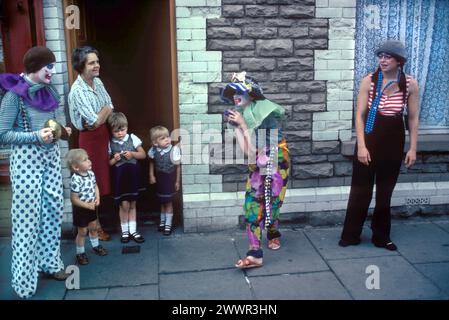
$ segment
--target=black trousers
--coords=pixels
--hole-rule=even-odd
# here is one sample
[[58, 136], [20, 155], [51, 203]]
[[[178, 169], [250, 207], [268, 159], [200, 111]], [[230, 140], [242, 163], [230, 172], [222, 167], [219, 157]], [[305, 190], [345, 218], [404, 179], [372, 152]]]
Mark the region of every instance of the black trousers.
[[353, 172], [350, 193], [344, 225], [341, 238], [347, 241], [355, 241], [359, 240], [365, 220], [367, 216], [369, 206], [372, 199], [374, 182], [376, 185], [376, 192], [375, 207], [371, 223], [372, 235], [372, 241], [382, 244], [390, 242], [391, 216], [390, 208], [391, 202], [391, 197], [396, 184], [404, 154], [404, 150], [405, 133], [402, 115], [394, 116], [383, 116], [377, 113], [373, 132], [365, 136], [366, 145], [371, 157], [371, 163], [367, 166], [358, 161], [357, 156], [358, 146], [356, 145], [353, 163]]

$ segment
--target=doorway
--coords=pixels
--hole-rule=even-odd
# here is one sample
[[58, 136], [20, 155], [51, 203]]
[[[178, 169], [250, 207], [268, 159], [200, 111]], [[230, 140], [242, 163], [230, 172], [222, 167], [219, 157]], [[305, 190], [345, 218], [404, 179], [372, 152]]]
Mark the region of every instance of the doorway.
[[[170, 132], [179, 126], [176, 57], [175, 0], [130, 1], [126, 0], [72, 0], [65, 3], [80, 5], [81, 29], [76, 32], [66, 32], [68, 52], [72, 52], [75, 46], [90, 45], [99, 50], [101, 67], [100, 76], [111, 97], [115, 110], [122, 112], [127, 116], [129, 124], [129, 133], [133, 133], [143, 140], [143, 147], [147, 153], [151, 145], [149, 135], [150, 128], [156, 125], [162, 125], [168, 128]], [[148, 185], [148, 159], [141, 161], [146, 189], [136, 205], [141, 217], [152, 219], [158, 219], [159, 206], [154, 194], [154, 186]], [[179, 194], [175, 204], [175, 222], [178, 226], [182, 223], [181, 214], [181, 197]]]

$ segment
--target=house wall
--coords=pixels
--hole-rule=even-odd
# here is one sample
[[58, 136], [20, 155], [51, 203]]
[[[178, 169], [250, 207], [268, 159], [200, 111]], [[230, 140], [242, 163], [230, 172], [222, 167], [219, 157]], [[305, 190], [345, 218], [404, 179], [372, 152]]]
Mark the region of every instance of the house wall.
[[[241, 219], [247, 168], [240, 164], [210, 164], [212, 153], [215, 159], [228, 151], [221, 143], [224, 128], [222, 113], [227, 107], [219, 100], [219, 90], [228, 82], [230, 73], [244, 70], [260, 81], [267, 97], [286, 107], [287, 115], [283, 128], [289, 142], [292, 160], [292, 174], [283, 209], [282, 219], [316, 225], [342, 222], [346, 208], [352, 171], [351, 163], [354, 145], [353, 128], [353, 86], [355, 15], [355, 0], [261, 0], [256, 3], [249, 0], [176, 0], [176, 10], [179, 105], [184, 157], [183, 171], [183, 206], [184, 228], [186, 232], [208, 231], [236, 227]], [[428, 135], [420, 137], [417, 164], [411, 169], [401, 168], [401, 174], [392, 199], [393, 212], [403, 216], [414, 214], [443, 214], [449, 212], [449, 155], [446, 141]], [[61, 0], [44, 0], [44, 20], [46, 44], [56, 54], [58, 74], [54, 78], [54, 83], [61, 95], [61, 107], [58, 111], [57, 119], [65, 124], [67, 117], [68, 74], [64, 34], [64, 13]], [[69, 171], [62, 160], [65, 198], [63, 229], [71, 230], [71, 206], [69, 198]], [[0, 219], [8, 219], [9, 207], [3, 199], [10, 196], [10, 191], [3, 188], [1, 194]], [[60, 141], [63, 159], [68, 148], [66, 142]]]
[[[43, 0], [44, 16], [44, 26], [46, 46], [54, 52], [57, 61], [56, 65], [57, 73], [52, 79], [52, 83], [56, 88], [61, 96], [61, 100], [60, 107], [57, 111], [57, 120], [63, 124], [69, 123], [67, 98], [69, 90], [67, 56], [66, 52], [65, 37], [64, 33], [65, 19], [63, 8], [61, 0]], [[70, 187], [69, 189], [70, 173], [64, 159], [68, 149], [68, 145], [67, 141], [58, 141], [61, 151], [61, 157], [62, 171], [64, 190], [64, 204], [63, 227], [63, 231], [71, 230], [72, 226], [72, 208], [70, 200]]]
[[[316, 225], [342, 222], [346, 208], [352, 171], [352, 158], [355, 140], [353, 135], [355, 32], [355, 0], [275, 1], [271, 0], [260, 1], [236, 0], [209, 1], [205, 0], [189, 1], [176, 0], [181, 127], [191, 133], [194, 121], [202, 120], [202, 133], [208, 128], [220, 126], [223, 131], [222, 113], [228, 107], [220, 100], [219, 91], [227, 83], [232, 72], [246, 71], [261, 83], [266, 97], [286, 107], [287, 115], [283, 128], [288, 140], [292, 159], [291, 180], [282, 212], [283, 219]], [[183, 165], [184, 230], [188, 232], [213, 230], [234, 227], [241, 219], [247, 170], [243, 164], [208, 164], [204, 163]], [[439, 214], [447, 212], [449, 185], [447, 150], [432, 149], [427, 142], [418, 155], [417, 164], [410, 170], [403, 167], [392, 201], [393, 212], [405, 216], [418, 213]], [[197, 146], [197, 153], [208, 146], [216, 153], [226, 154], [233, 146], [220, 146], [221, 141], [210, 139]], [[214, 61], [204, 60], [211, 55], [215, 57]], [[191, 146], [188, 154], [193, 153]]]

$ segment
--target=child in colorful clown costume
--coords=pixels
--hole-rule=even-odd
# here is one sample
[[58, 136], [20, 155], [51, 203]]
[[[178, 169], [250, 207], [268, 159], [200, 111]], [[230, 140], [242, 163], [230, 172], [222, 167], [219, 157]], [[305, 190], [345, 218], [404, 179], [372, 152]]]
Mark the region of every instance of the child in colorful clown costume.
[[247, 234], [249, 239], [249, 250], [245, 258], [238, 261], [235, 267], [243, 269], [263, 266], [263, 251], [261, 247], [262, 229], [267, 228], [268, 249], [276, 250], [280, 249], [279, 214], [286, 192], [290, 166], [289, 153], [287, 143], [281, 132], [279, 123], [285, 112], [282, 107], [270, 101], [263, 96], [262, 90], [255, 80], [246, 76], [246, 72], [233, 75], [232, 81], [222, 92], [222, 98], [227, 102], [233, 102], [241, 112], [234, 110], [228, 110], [224, 113], [228, 120], [235, 128], [236, 137], [240, 147], [249, 158], [249, 176], [247, 181], [244, 208]]

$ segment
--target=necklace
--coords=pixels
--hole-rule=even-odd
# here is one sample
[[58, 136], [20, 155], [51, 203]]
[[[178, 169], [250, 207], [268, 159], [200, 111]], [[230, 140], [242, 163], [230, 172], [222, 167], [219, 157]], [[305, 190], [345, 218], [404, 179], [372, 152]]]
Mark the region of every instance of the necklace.
[[377, 112], [378, 107], [380, 103], [381, 98], [386, 89], [390, 87], [394, 84], [399, 82], [400, 76], [400, 71], [398, 68], [398, 75], [396, 80], [391, 80], [385, 85], [383, 89], [382, 88], [383, 79], [383, 75], [381, 71], [379, 71], [378, 78], [376, 86], [376, 96], [370, 108], [367, 120], [365, 127], [365, 132], [366, 134], [370, 134], [373, 130]]

